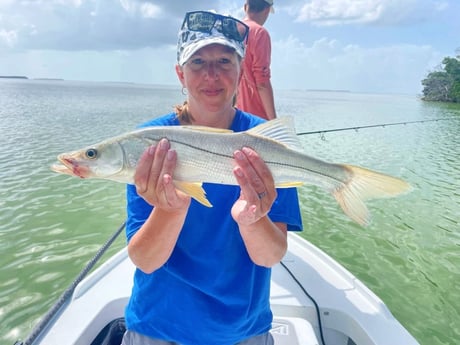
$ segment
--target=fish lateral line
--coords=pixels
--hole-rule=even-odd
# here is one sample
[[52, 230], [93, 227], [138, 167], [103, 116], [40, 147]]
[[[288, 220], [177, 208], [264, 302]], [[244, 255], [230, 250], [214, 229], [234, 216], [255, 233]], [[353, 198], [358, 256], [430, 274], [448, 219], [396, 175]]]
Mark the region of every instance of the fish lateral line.
[[[222, 165], [230, 162], [222, 162], [223, 158], [227, 160], [233, 159], [233, 151], [243, 147], [249, 147], [257, 151], [272, 172], [276, 188], [298, 187], [305, 184], [313, 184], [332, 194], [346, 215], [359, 224], [364, 225], [369, 223], [370, 215], [364, 201], [368, 199], [398, 195], [409, 190], [410, 185], [402, 180], [388, 175], [363, 168], [344, 164], [329, 163], [307, 155], [303, 149], [294, 128], [292, 118], [284, 117], [265, 122], [247, 130], [239, 132], [195, 126], [161, 126], [145, 127], [104, 141], [94, 145], [92, 147], [107, 153], [105, 160], [91, 159], [89, 164], [84, 153], [88, 148], [62, 154], [57, 157], [65, 166], [52, 166], [53, 170], [59, 173], [88, 178], [108, 179], [119, 182], [133, 184], [133, 173], [140, 155], [146, 148], [146, 144], [152, 145], [163, 138], [170, 140], [173, 148], [176, 145], [178, 152], [196, 154], [198, 168], [190, 178], [193, 182], [187, 179], [187, 169], [190, 162], [186, 161], [179, 179], [173, 181], [176, 188], [207, 207], [212, 207], [203, 188], [203, 183], [229, 183], [231, 171], [217, 171], [217, 175], [210, 176], [206, 167], [213, 160]], [[201, 139], [189, 131], [205, 131], [211, 133]], [[211, 145], [204, 145], [207, 137], [217, 149], [210, 149]], [[112, 162], [120, 153], [122, 161], [118, 166], [118, 161]], [[82, 167], [89, 171], [78, 171], [80, 162]], [[232, 152], [225, 153], [229, 146]], [[66, 157], [74, 160], [65, 161]], [[200, 155], [199, 151], [208, 155]]]

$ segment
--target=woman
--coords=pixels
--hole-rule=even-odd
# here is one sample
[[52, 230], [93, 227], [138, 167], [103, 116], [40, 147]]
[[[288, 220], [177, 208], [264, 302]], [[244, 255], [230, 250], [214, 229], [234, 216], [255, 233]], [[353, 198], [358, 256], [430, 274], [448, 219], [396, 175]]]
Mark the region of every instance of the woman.
[[[123, 345], [143, 344], [222, 345], [244, 344], [248, 345], [273, 344], [273, 339], [269, 331], [272, 319], [269, 302], [270, 267], [279, 262], [287, 250], [287, 230], [301, 230], [301, 222], [296, 189], [275, 190], [272, 174], [255, 151], [244, 147], [234, 153], [235, 165], [233, 172], [240, 186], [204, 184], [208, 200], [214, 205], [206, 208], [175, 188], [172, 182], [178, 157], [167, 140], [163, 139], [156, 147], [149, 148], [142, 156], [135, 175], [135, 186], [127, 186], [127, 235], [129, 256], [136, 266], [132, 295], [126, 310], [127, 331], [123, 339]], [[187, 101], [174, 112], [148, 122], [142, 126], [175, 125], [196, 125], [243, 131], [262, 123], [262, 119], [240, 111], [232, 106], [240, 75], [245, 42], [248, 32], [246, 25], [236, 19], [211, 12], [187, 12], [179, 35], [176, 73], [187, 94]]]

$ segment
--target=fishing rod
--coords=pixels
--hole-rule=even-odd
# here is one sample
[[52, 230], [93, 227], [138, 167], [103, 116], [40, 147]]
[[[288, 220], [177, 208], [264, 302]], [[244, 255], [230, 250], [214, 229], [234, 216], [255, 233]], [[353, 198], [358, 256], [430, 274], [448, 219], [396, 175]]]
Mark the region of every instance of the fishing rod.
[[391, 126], [402, 125], [430, 122], [434, 122], [446, 120], [452, 120], [452, 118], [441, 118], [437, 119], [433, 119], [413, 121], [397, 122], [392, 123], [388, 123], [369, 125], [358, 126], [332, 129], [312, 131], [296, 133], [299, 136], [303, 135], [318, 134], [322, 134], [332, 132], [337, 132], [342, 131], [353, 130], [357, 131], [361, 129], [365, 129], [379, 127], [383, 127], [383, 128]]

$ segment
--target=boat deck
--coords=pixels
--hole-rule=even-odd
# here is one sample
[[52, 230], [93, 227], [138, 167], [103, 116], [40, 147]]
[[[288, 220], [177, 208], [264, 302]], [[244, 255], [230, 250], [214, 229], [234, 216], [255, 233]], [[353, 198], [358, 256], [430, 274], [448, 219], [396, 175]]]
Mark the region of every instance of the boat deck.
[[[289, 234], [289, 251], [280, 263], [273, 268], [271, 287], [271, 306], [274, 316], [272, 331], [276, 345], [356, 345], [396, 344], [415, 345], [419, 343], [403, 328], [391, 314], [382, 301], [350, 273], [320, 250], [295, 234]], [[122, 317], [131, 292], [134, 267], [127, 254], [127, 249], [123, 249], [102, 265], [81, 282], [74, 291], [71, 301], [63, 306], [54, 323], [50, 325], [32, 345], [90, 345], [102, 329], [113, 320]], [[314, 304], [320, 305], [319, 310]]]

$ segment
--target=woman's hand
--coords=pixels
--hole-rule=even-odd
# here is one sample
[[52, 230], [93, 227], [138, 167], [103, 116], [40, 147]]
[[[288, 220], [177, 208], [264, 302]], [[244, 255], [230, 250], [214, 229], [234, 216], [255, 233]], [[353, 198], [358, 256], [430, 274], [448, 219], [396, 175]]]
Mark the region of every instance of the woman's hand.
[[248, 148], [244, 148], [240, 151], [235, 151], [234, 156], [236, 165], [233, 171], [238, 182], [241, 188], [240, 198], [236, 201], [232, 208], [232, 216], [237, 223], [248, 253], [252, 261], [256, 264], [261, 266], [270, 267], [279, 262], [287, 250], [287, 225], [283, 223], [273, 223], [267, 215], [271, 208], [277, 196], [273, 177], [268, 167], [258, 154], [253, 150]]
[[170, 142], [166, 139], [161, 139], [157, 146], [151, 146], [144, 152], [138, 163], [134, 178], [135, 183], [138, 194], [145, 199], [148, 203], [156, 208], [171, 212], [187, 209], [190, 206], [191, 197], [176, 189], [173, 182], [173, 174], [177, 161], [177, 155], [175, 151], [170, 148]]
[[130, 240], [128, 244], [128, 252], [131, 259], [138, 268], [147, 274], [153, 272], [163, 265], [169, 258], [175, 246], [183, 225], [190, 203], [191, 198], [175, 188], [173, 181], [173, 173], [176, 167], [177, 159], [176, 151], [170, 149], [170, 144], [166, 139], [162, 139], [157, 146], [150, 146], [143, 154], [138, 163], [134, 178], [135, 183], [138, 194], [154, 207], [146, 221]]
[[277, 195], [273, 177], [268, 167], [259, 155], [253, 150], [249, 148], [244, 148], [234, 152], [234, 156], [236, 165], [233, 172], [241, 189], [240, 197], [235, 203], [232, 208], [232, 216], [239, 225], [247, 226], [255, 223], [268, 214]]

